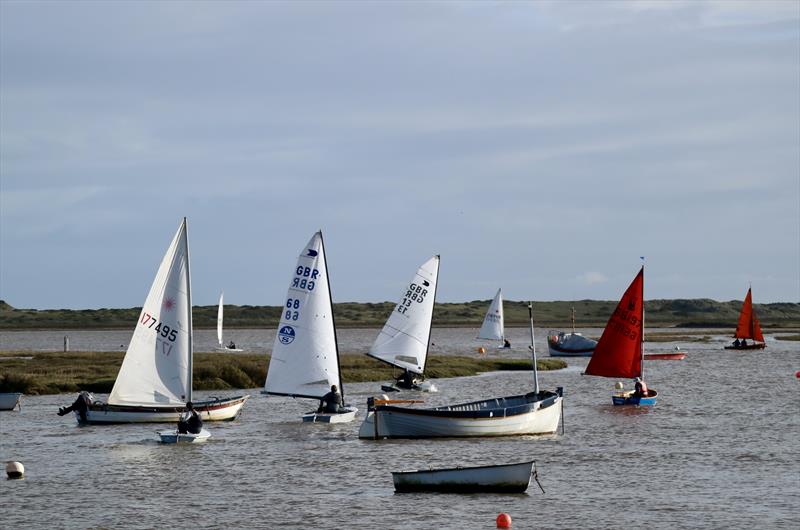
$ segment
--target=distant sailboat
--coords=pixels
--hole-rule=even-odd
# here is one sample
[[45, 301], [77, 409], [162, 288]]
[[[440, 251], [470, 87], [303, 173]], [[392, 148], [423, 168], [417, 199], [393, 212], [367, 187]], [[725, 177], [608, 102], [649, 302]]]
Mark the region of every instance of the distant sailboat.
[[[726, 350], [747, 350], [764, 349], [766, 346], [760, 324], [752, 304], [752, 299], [751, 288], [749, 288], [741, 309], [738, 324], [734, 335], [735, 341], [731, 344], [725, 347]], [[748, 344], [747, 339], [754, 341]]]
[[[339, 362], [339, 357], [328, 272], [322, 235], [320, 231], [315, 233], [302, 251], [293, 272], [272, 352], [264, 390], [268, 394], [321, 400], [335, 384], [340, 391], [343, 405], [345, 402]], [[343, 423], [353, 421], [358, 408], [344, 405], [338, 413], [310, 412], [303, 416], [303, 422]]]
[[[125, 356], [107, 403], [97, 402], [89, 392], [82, 392], [73, 404], [60, 410], [59, 416], [74, 411], [79, 423], [99, 424], [139, 422], [177, 422], [187, 402], [192, 401], [192, 371], [193, 351], [191, 290], [187, 223], [184, 217], [164, 256], [142, 309]], [[249, 396], [238, 396], [233, 398], [194, 402], [194, 407], [205, 420], [228, 420], [236, 417]]]
[[498, 347], [503, 348], [510, 348], [510, 344], [505, 340], [504, 331], [504, 323], [503, 300], [501, 290], [499, 288], [488, 309], [481, 327], [478, 334], [478, 339], [500, 341]]
[[[643, 378], [643, 370], [644, 301], [643, 296], [644, 266], [627, 289], [609, 320], [586, 368], [585, 374], [613, 378]], [[649, 388], [645, 396], [637, 395], [632, 391], [624, 392], [620, 389], [612, 397], [613, 405], [655, 405], [657, 393], [655, 389]]]
[[223, 305], [224, 292], [221, 292], [218, 305], [217, 326], [218, 349], [233, 352], [242, 352], [243, 350], [236, 347], [232, 340], [228, 345], [223, 345]]
[[367, 354], [369, 356], [396, 367], [405, 370], [394, 386], [386, 385], [382, 386], [383, 391], [397, 391], [401, 389], [409, 389], [436, 392], [435, 385], [422, 381], [429, 348], [432, 319], [438, 276], [440, 258], [437, 254], [420, 266], [415, 275], [404, 291], [397, 306], [395, 306], [386, 323]]

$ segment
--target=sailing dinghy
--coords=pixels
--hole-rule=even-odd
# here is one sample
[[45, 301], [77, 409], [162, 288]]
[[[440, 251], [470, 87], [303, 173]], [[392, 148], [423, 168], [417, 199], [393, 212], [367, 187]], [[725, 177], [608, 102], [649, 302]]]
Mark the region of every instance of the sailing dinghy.
[[217, 326], [218, 349], [223, 351], [234, 352], [241, 352], [244, 350], [236, 347], [232, 341], [227, 345], [223, 345], [223, 305], [224, 292], [221, 292], [218, 305]]
[[498, 348], [510, 348], [505, 339], [504, 332], [504, 323], [503, 300], [501, 290], [499, 288], [488, 309], [477, 337], [479, 339], [495, 341], [499, 341]]
[[393, 366], [402, 369], [403, 373], [393, 385], [382, 385], [382, 391], [414, 390], [432, 392], [437, 392], [435, 385], [424, 380], [424, 371], [429, 349], [430, 337], [438, 276], [440, 258], [437, 254], [421, 265], [404, 291], [399, 303], [395, 307], [367, 355]]
[[[303, 249], [294, 268], [272, 352], [264, 390], [268, 394], [321, 400], [334, 384], [340, 389], [343, 403], [344, 398], [328, 271], [322, 234], [319, 230]], [[302, 416], [303, 422], [343, 423], [353, 421], [358, 408], [344, 405], [337, 413], [310, 412]]]
[[[643, 294], [644, 268], [643, 266], [624, 294], [608, 322], [589, 362], [584, 373], [588, 375], [616, 378], [643, 378], [643, 360], [644, 310]], [[655, 405], [657, 393], [655, 389], [649, 388], [645, 396], [637, 395], [632, 391], [623, 391], [619, 382], [618, 389], [612, 397], [613, 405]]]
[[[188, 401], [192, 401], [192, 335], [191, 290], [187, 222], [184, 218], [166, 252], [142, 309], [125, 356], [107, 403], [97, 401], [89, 392], [82, 392], [72, 406], [60, 408], [59, 416], [74, 411], [79, 423], [100, 424], [140, 422], [177, 422]], [[236, 418], [249, 395], [193, 403], [204, 420], [230, 420]]]
[[[766, 346], [760, 324], [752, 305], [752, 299], [751, 288], [749, 288], [741, 309], [738, 324], [734, 335], [735, 341], [731, 344], [724, 347], [727, 350], [749, 350], [764, 349]], [[754, 342], [747, 343], [748, 338]]]
[[482, 437], [555, 433], [560, 420], [563, 390], [560, 386], [554, 391], [540, 390], [533, 333], [532, 306], [528, 305], [531, 322], [531, 345], [534, 380], [533, 392], [522, 395], [494, 398], [481, 401], [431, 408], [416, 408], [396, 405], [369, 399], [369, 412], [359, 430], [359, 438], [366, 439], [397, 438], [474, 437]]
[[178, 433], [178, 429], [171, 429], [173, 430], [158, 431], [161, 442], [166, 444], [185, 443], [200, 443], [206, 441], [211, 435], [209, 431], [205, 429], [201, 429], [200, 433]]

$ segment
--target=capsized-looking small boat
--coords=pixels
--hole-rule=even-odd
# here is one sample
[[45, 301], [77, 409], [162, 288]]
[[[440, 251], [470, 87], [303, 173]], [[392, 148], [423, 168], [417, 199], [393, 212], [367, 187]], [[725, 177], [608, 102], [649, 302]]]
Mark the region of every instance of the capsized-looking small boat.
[[[639, 272], [622, 297], [606, 326], [584, 373], [590, 375], [618, 378], [632, 378], [643, 377], [644, 306], [643, 295], [644, 265]], [[655, 405], [657, 392], [654, 388], [648, 388], [646, 396], [638, 395], [631, 391], [624, 392], [620, 387], [612, 397], [613, 405]]]
[[391, 472], [396, 492], [433, 492], [456, 493], [522, 493], [526, 491], [532, 477], [538, 481], [534, 461], [522, 462], [523, 463], [491, 465], [472, 467], [460, 467], [445, 469], [435, 469], [412, 471]]
[[[736, 330], [734, 335], [735, 341], [731, 344], [724, 347], [727, 350], [749, 350], [764, 349], [766, 346], [760, 324], [752, 305], [752, 299], [751, 288], [749, 288], [742, 306]], [[747, 344], [747, 339], [754, 341]]]

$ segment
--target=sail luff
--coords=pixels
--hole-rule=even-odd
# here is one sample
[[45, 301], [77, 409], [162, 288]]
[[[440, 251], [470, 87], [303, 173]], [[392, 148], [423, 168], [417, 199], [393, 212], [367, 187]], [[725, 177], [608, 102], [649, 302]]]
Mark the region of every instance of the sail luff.
[[187, 379], [188, 394], [186, 400], [187, 402], [192, 401], [193, 391], [193, 333], [192, 310], [191, 284], [190, 275], [190, 261], [188, 239], [188, 225], [186, 217], [183, 218], [183, 235], [185, 252], [186, 280], [185, 286], [187, 299], [188, 325], [188, 348]]
[[220, 348], [223, 347], [223, 302], [224, 292], [221, 292], [218, 305], [217, 326], [217, 334], [219, 346]]
[[435, 304], [436, 295], [438, 287], [438, 276], [440, 265], [440, 255], [436, 255], [436, 267], [435, 280], [433, 283], [433, 302], [431, 310], [431, 318], [429, 319], [429, 323], [426, 343], [425, 355], [422, 364], [422, 373], [424, 374], [425, 369], [429, 352], [430, 344], [430, 340], [432, 329], [432, 315]]
[[318, 231], [320, 238], [320, 246], [322, 250], [323, 262], [326, 276], [326, 280], [328, 287], [328, 294], [331, 311], [331, 320], [333, 329], [335, 350], [336, 356], [337, 376], [339, 383], [338, 389], [341, 395], [343, 405], [345, 402], [345, 396], [343, 382], [341, 375], [341, 371], [340, 358], [338, 346], [338, 339], [336, 331], [335, 318], [333, 309], [332, 292], [328, 267], [327, 264], [327, 255], [324, 249], [325, 247], [321, 229]]

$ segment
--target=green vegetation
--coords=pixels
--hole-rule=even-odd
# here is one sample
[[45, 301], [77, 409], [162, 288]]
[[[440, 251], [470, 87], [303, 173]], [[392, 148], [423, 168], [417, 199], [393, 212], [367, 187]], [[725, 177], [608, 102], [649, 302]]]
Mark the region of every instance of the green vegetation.
[[796, 334], [794, 335], [777, 335], [774, 337], [778, 340], [789, 341], [800, 341], [800, 334]]
[[[139, 316], [141, 308], [82, 310], [51, 310], [17, 309], [0, 300], [0, 329], [131, 329]], [[735, 329], [742, 301], [719, 302], [707, 299], [650, 300], [645, 303], [648, 327], [724, 328]], [[617, 301], [574, 301], [534, 302], [534, 316], [537, 326], [565, 329], [570, 325], [571, 308], [575, 308], [577, 325], [581, 327], [604, 327]], [[334, 303], [337, 327], [381, 327], [394, 307], [392, 302], [374, 303]], [[433, 326], [442, 327], [463, 326], [480, 327], [490, 300], [477, 300], [463, 303], [436, 303]], [[274, 306], [240, 306], [226, 305], [225, 310], [225, 323], [227, 328], [275, 328], [279, 320], [281, 308]], [[769, 304], [755, 304], [755, 309], [763, 326], [773, 328], [796, 328], [800, 319], [800, 303], [773, 303]], [[525, 326], [528, 321], [527, 302], [507, 301], [504, 305], [506, 326]], [[193, 323], [196, 328], [214, 328], [216, 324], [217, 305], [193, 307]]]
[[[124, 356], [122, 352], [2, 352], [0, 356], [0, 392], [22, 392], [26, 394], [46, 394], [71, 393], [83, 390], [100, 393], [110, 393]], [[265, 381], [269, 356], [250, 354], [216, 353], [196, 353], [194, 357], [193, 389], [198, 390], [214, 390], [260, 388]], [[491, 359], [460, 356], [438, 357], [430, 359], [426, 370], [429, 378], [438, 378], [466, 376], [488, 371], [511, 370], [531, 370], [530, 360], [524, 359]], [[361, 354], [346, 354], [341, 356], [342, 375], [345, 383], [389, 380], [393, 377], [392, 367]], [[557, 359], [538, 360], [538, 369], [551, 370], [564, 368], [566, 363]]]

